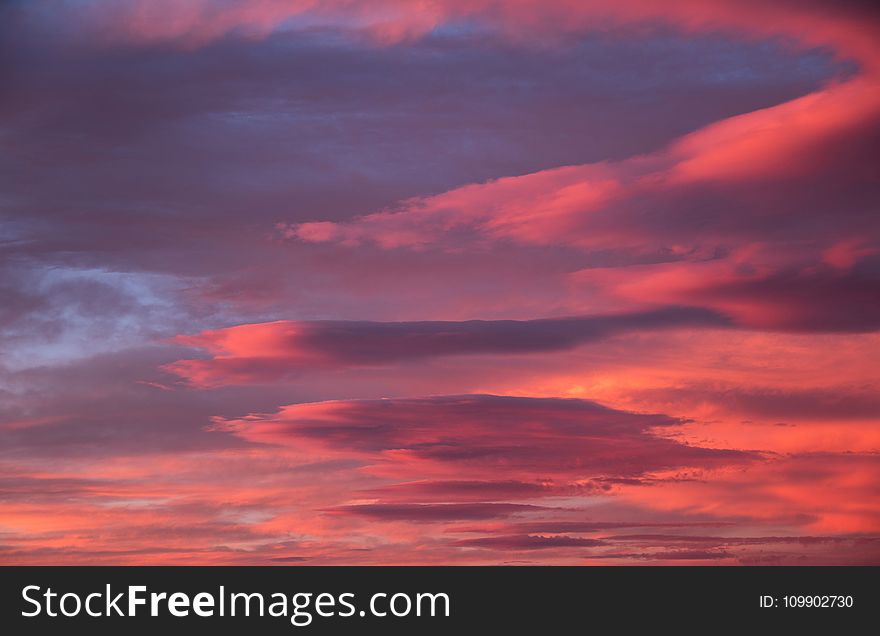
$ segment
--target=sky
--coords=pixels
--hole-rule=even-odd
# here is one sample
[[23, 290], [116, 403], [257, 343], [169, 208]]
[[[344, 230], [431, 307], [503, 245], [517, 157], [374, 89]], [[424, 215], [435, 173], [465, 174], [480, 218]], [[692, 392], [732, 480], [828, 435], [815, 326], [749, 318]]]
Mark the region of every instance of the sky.
[[880, 14], [872, 2], [808, 0], [581, 0], [10, 0], [0, 9], [0, 564], [562, 564], [595, 565], [880, 564]]

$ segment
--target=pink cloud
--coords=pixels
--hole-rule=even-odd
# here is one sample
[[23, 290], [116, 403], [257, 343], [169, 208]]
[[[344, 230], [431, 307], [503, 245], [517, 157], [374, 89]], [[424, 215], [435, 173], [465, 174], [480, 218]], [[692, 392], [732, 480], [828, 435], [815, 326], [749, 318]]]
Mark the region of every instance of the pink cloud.
[[[672, 247], [677, 251], [691, 250], [703, 243], [718, 243], [752, 232], [759, 216], [772, 212], [775, 224], [805, 214], [796, 184], [803, 181], [810, 193], [818, 180], [834, 191], [846, 180], [861, 188], [871, 188], [872, 179], [865, 148], [856, 140], [870, 135], [880, 119], [880, 89], [875, 79], [856, 79], [786, 103], [719, 122], [687, 136], [658, 154], [613, 162], [559, 168], [462, 187], [439, 195], [406, 201], [397, 209], [378, 212], [344, 223], [317, 222], [283, 226], [283, 235], [310, 242], [335, 242], [350, 246], [370, 242], [385, 248], [438, 246], [459, 250], [462, 241], [511, 241], [527, 244], [567, 244], [585, 248], [625, 248]], [[703, 219], [687, 219], [680, 209], [688, 199], [699, 195], [710, 187], [716, 201]], [[757, 188], [765, 196], [782, 197], [796, 190], [774, 210], [751, 209], [745, 188]], [[859, 202], [845, 212], [875, 239], [878, 228]], [[813, 214], [840, 214], [838, 205], [831, 211], [816, 210]]]
[[[880, 34], [876, 12], [866, 5], [805, 0], [545, 1], [89, 0], [59, 7], [38, 0], [0, 9], [22, 66], [5, 116], [27, 159], [12, 171], [24, 185], [9, 200], [29, 203], [11, 228], [0, 315], [3, 344], [34, 341], [50, 362], [20, 352], [22, 370], [1, 368], [0, 559], [3, 563], [500, 563], [880, 563], [877, 450], [880, 241], [876, 155], [880, 117]], [[694, 106], [692, 117], [669, 118], [658, 110], [675, 110], [659, 92], [634, 112], [656, 136], [582, 151], [585, 135], [562, 139], [582, 118], [602, 129], [608, 107], [560, 109], [532, 86], [526, 101], [531, 117], [497, 120], [525, 74], [484, 89], [501, 56], [509, 65], [598, 31], [617, 39], [671, 28], [680, 36], [728, 37], [800, 51], [804, 66], [831, 51], [839, 77], [814, 88], [826, 65], [780, 91], [763, 76], [735, 90], [685, 86], [683, 101], [724, 101], [721, 111]], [[465, 76], [434, 92], [432, 62], [463, 25], [477, 30], [466, 55], [447, 57], [438, 74]], [[459, 143], [464, 164], [433, 180], [434, 159]], [[707, 113], [752, 110], [784, 93], [787, 101], [705, 125]], [[565, 151], [551, 154], [543, 125], [551, 117]], [[408, 120], [414, 112], [433, 107], [441, 116]], [[481, 145], [493, 146], [491, 166], [482, 166]], [[409, 142], [418, 150], [386, 162]], [[46, 275], [17, 269], [34, 260]], [[505, 145], [512, 129], [522, 133], [519, 145]], [[603, 98], [586, 85], [584, 102]], [[481, 91], [455, 92], [473, 82]]]
[[396, 0], [332, 0], [321, 2], [310, 0], [260, 0], [235, 4], [213, 0], [126, 0], [109, 3], [102, 0], [92, 0], [62, 14], [74, 28], [118, 42], [142, 42], [169, 41], [196, 47], [226, 35], [238, 33], [261, 38], [299, 18], [307, 25], [315, 23], [368, 32], [381, 42], [395, 42], [424, 35], [440, 25], [470, 18], [496, 25], [515, 38], [552, 37], [602, 26], [643, 25], [649, 22], [667, 23], [689, 32], [725, 30], [759, 38], [784, 33], [810, 46], [831, 45], [849, 55], [869, 60], [876, 51], [876, 25], [867, 18], [873, 14], [864, 8], [820, 2], [775, 2], [712, 0], [697, 2], [678, 0], [659, 6], [649, 0], [627, 0], [613, 4], [596, 0], [575, 3], [553, 0], [549, 2], [478, 0], [441, 0], [427, 4]]
[[642, 415], [612, 410], [585, 400], [522, 398], [481, 395], [466, 395], [428, 398], [316, 403], [285, 406], [278, 413], [235, 420], [218, 420], [217, 427], [253, 442], [299, 447], [315, 447], [332, 456], [357, 456], [381, 476], [404, 475], [406, 480], [456, 476], [482, 480], [495, 478], [498, 470], [515, 471], [519, 480], [555, 480], [571, 484], [598, 478], [636, 477], [656, 472], [742, 464], [758, 457], [750, 452], [701, 448], [680, 443], [654, 433], [681, 424], [675, 420], [661, 415]]
[[799, 254], [795, 251], [780, 249], [773, 245], [753, 245], [740, 248], [723, 258], [698, 261], [685, 261], [627, 268], [585, 270], [573, 276], [582, 283], [633, 302], [704, 307], [727, 317], [735, 324], [748, 328], [787, 331], [875, 331], [880, 324], [880, 276], [876, 259], [865, 259], [859, 268], [854, 268], [862, 255], [871, 255], [869, 251], [848, 254], [847, 269], [818, 262], [813, 254]]
[[174, 338], [176, 342], [207, 350], [212, 358], [182, 360], [166, 365], [166, 369], [202, 386], [274, 381], [313, 370], [383, 365], [427, 358], [462, 355], [526, 353], [569, 350], [581, 344], [636, 330], [658, 330], [706, 325], [723, 325], [726, 320], [709, 312], [672, 307], [649, 312], [520, 321], [508, 320], [482, 321], [422, 321], [387, 323], [363, 321], [283, 321], [242, 325]]

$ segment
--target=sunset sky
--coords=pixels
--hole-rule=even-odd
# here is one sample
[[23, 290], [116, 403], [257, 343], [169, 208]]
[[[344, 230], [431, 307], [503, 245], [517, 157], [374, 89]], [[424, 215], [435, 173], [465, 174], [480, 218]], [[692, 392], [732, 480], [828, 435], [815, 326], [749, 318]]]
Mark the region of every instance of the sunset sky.
[[0, 9], [0, 564], [880, 564], [880, 11], [873, 2], [808, 0], [11, 0]]

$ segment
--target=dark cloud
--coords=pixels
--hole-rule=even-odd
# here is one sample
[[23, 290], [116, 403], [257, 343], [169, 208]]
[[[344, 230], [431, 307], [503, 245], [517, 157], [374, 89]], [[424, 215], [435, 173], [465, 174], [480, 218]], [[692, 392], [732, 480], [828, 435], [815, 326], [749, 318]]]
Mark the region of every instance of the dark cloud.
[[655, 561], [693, 561], [718, 560], [730, 558], [732, 554], [722, 551], [679, 550], [673, 551], [663, 551], [647, 553], [611, 554], [604, 555], [600, 558], [609, 558], [632, 559]]
[[505, 517], [518, 513], [540, 511], [544, 507], [522, 504], [478, 502], [474, 503], [410, 504], [365, 504], [342, 506], [327, 510], [328, 513], [339, 515], [353, 515], [388, 521], [441, 522], [485, 519]]
[[507, 354], [557, 351], [571, 349], [581, 344], [629, 332], [692, 327], [725, 327], [729, 321], [712, 311], [674, 307], [638, 313], [515, 321], [511, 320], [433, 321], [384, 323], [361, 321], [286, 321], [238, 326], [177, 338], [180, 343], [203, 348], [216, 355], [210, 360], [182, 360], [166, 367], [198, 384], [231, 384], [280, 379], [290, 374], [322, 367], [342, 367], [356, 365], [373, 365], [438, 356], [477, 354]]
[[581, 533], [604, 532], [615, 530], [635, 528], [722, 528], [734, 525], [730, 522], [718, 521], [690, 522], [634, 521], [630, 522], [622, 521], [611, 522], [607, 521], [574, 521], [547, 520], [543, 521], [532, 521], [511, 525], [510, 530], [528, 534], [555, 533]]
[[870, 332], [880, 329], [880, 258], [867, 259], [851, 271], [835, 272], [827, 268], [810, 271], [779, 271], [762, 277], [723, 281], [708, 281], [671, 298], [680, 302], [688, 300], [694, 304], [712, 307], [743, 307], [733, 315], [734, 321], [747, 326], [794, 332]]
[[530, 398], [484, 395], [465, 395], [412, 399], [369, 400], [292, 405], [275, 414], [228, 421], [222, 427], [249, 441], [295, 446], [309, 442], [357, 457], [392, 460], [396, 456], [403, 462], [418, 462], [407, 470], [410, 476], [418, 475], [420, 463], [455, 466], [460, 478], [481, 476], [502, 469], [518, 472], [519, 480], [555, 477], [564, 481], [600, 477], [635, 477], [655, 471], [696, 467], [708, 468], [747, 463], [760, 457], [752, 452], [691, 446], [654, 433], [658, 430], [674, 428], [682, 422], [668, 416], [636, 414], [607, 408], [593, 402], [578, 399]]
[[400, 483], [380, 488], [362, 491], [364, 495], [378, 496], [386, 500], [422, 500], [475, 501], [540, 498], [556, 495], [571, 494], [588, 494], [596, 489], [588, 486], [560, 484], [542, 482], [525, 482], [512, 480], [496, 481], [462, 480], [438, 480]]
[[505, 536], [483, 537], [458, 541], [455, 545], [465, 547], [475, 547], [499, 550], [532, 550], [562, 548], [582, 548], [602, 546], [608, 545], [604, 540], [564, 536], [516, 535]]

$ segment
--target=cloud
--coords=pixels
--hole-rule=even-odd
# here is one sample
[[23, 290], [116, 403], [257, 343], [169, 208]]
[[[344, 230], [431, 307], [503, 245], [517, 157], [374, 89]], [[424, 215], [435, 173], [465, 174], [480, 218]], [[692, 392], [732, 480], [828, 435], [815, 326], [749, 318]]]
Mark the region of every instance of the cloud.
[[240, 412], [249, 405], [254, 408], [267, 408], [277, 403], [278, 395], [272, 391], [214, 393], [179, 391], [176, 377], [161, 371], [160, 366], [180, 356], [180, 349], [149, 346], [101, 354], [52, 366], [44, 365], [4, 373], [0, 426], [4, 439], [0, 459], [82, 458], [85, 462], [101, 458], [107, 461], [126, 456], [163, 453], [174, 450], [180, 453], [217, 450], [243, 446], [241, 439], [221, 434], [206, 434], [204, 430], [217, 412]]
[[605, 541], [594, 539], [564, 536], [517, 535], [485, 537], [461, 540], [455, 544], [464, 547], [470, 547], [489, 548], [497, 550], [532, 550], [562, 548], [577, 548], [603, 546], [608, 545]]
[[486, 501], [512, 499], [516, 500], [556, 496], [590, 494], [601, 491], [600, 486], [589, 484], [558, 484], [545, 480], [529, 482], [510, 480], [481, 481], [477, 480], [427, 480], [400, 483], [364, 491], [360, 493], [367, 497], [372, 496], [388, 500], [404, 501], [409, 500], [421, 501], [439, 499], [461, 501]]
[[715, 560], [728, 559], [732, 557], [730, 553], [722, 551], [690, 550], [677, 550], [673, 551], [665, 551], [642, 553], [614, 553], [600, 556], [600, 558], [622, 559], [626, 560], [630, 559], [656, 561], [667, 561], [671, 562], [682, 561], [711, 561]]
[[724, 528], [735, 524], [728, 522], [713, 522], [709, 521], [701, 522], [627, 522], [617, 521], [613, 522], [601, 521], [569, 521], [548, 520], [527, 522], [511, 525], [509, 529], [529, 534], [544, 534], [587, 533], [606, 532], [614, 530], [638, 528], [676, 528], [685, 530], [700, 528]]
[[[880, 119], [880, 93], [873, 79], [855, 79], [779, 105], [730, 118], [688, 135], [661, 152], [619, 161], [558, 168], [461, 187], [441, 194], [404, 201], [397, 209], [376, 212], [348, 222], [319, 221], [285, 227], [284, 235], [308, 242], [331, 242], [352, 246], [367, 242], [389, 249], [402, 247], [460, 249], [463, 242], [498, 241], [539, 245], [571, 245], [586, 249], [626, 248], [635, 251], [665, 247], [686, 256], [742, 243], [788, 241], [807, 236], [815, 240], [821, 227], [823, 247], [861, 235], [867, 242], [876, 241], [880, 230], [870, 210], [877, 193], [870, 171], [869, 149]], [[838, 224], [842, 214], [848, 218], [848, 225]]]
[[417, 522], [431, 522], [487, 519], [507, 516], [522, 512], [534, 512], [542, 507], [523, 504], [497, 503], [451, 503], [429, 504], [382, 504], [362, 504], [337, 507], [327, 510], [332, 514], [360, 516], [383, 520], [401, 520]]
[[628, 299], [660, 304], [669, 303], [704, 307], [729, 317], [734, 323], [756, 329], [798, 332], [870, 332], [880, 328], [880, 259], [873, 255], [851, 256], [846, 268], [818, 262], [798, 254], [785, 254], [767, 245], [743, 247], [724, 258], [695, 262], [671, 263], [613, 271], [586, 270], [579, 274], [583, 283], [605, 287]]
[[495, 478], [502, 469], [522, 480], [551, 479], [574, 482], [594, 478], [635, 477], [659, 471], [674, 471], [689, 468], [711, 469], [744, 464], [759, 458], [757, 453], [690, 446], [656, 434], [660, 430], [674, 428], [681, 423], [667, 416], [636, 414], [613, 410], [586, 400], [523, 398], [483, 395], [328, 402], [287, 406], [274, 414], [252, 416], [242, 419], [217, 421], [216, 427], [252, 442], [301, 448], [315, 446], [319, 452], [358, 458], [384, 475], [404, 475], [408, 480], [439, 476], [484, 480]]
[[701, 326], [723, 326], [726, 320], [716, 315], [699, 309], [665, 308], [642, 313], [517, 321], [513, 320], [431, 321], [386, 323], [362, 321], [279, 321], [268, 323], [242, 325], [175, 338], [177, 343], [205, 349], [213, 356], [208, 360], [180, 360], [165, 367], [199, 385], [213, 385], [269, 381], [316, 368], [331, 368], [378, 365], [440, 356], [527, 353], [569, 350], [581, 344], [626, 332]]
[[[404, 0], [377, 0], [369, 3], [331, 0], [317, 4], [304, 0], [270, 0], [232, 4], [215, 0], [186, 1], [182, 0], [124, 0], [120, 1], [90, 0], [56, 14], [48, 26], [64, 33], [89, 37], [105, 43], [170, 43], [190, 49], [229, 35], [261, 38], [277, 30], [329, 26], [370, 34], [379, 43], [393, 43], [422, 36], [446, 24], [466, 22], [495, 26], [514, 37], [554, 37], [594, 28], [658, 21], [689, 31], [726, 30], [761, 36], [788, 34], [812, 46], [832, 44], [854, 56], [876, 51], [877, 14], [863, 4], [783, 1], [770, 4], [754, 1], [711, 0], [697, 4], [683, 0], [666, 3], [662, 8], [645, 0], [628, 0], [611, 5], [597, 1], [574, 3], [550, 1], [537, 6], [530, 2], [502, 3], [491, 0], [472, 1], [444, 0], [427, 5], [414, 5]], [[12, 15], [24, 20], [44, 18], [40, 1], [18, 9]]]
[[880, 231], [875, 160], [880, 118], [880, 13], [867, 1], [477, 1], [97, 0], [57, 3], [34, 0], [0, 6], [0, 56], [7, 95], [0, 106], [2, 140], [13, 151], [0, 158], [0, 296], [0, 560], [4, 563], [370, 563], [878, 563], [877, 350]]
[[788, 421], [803, 424], [818, 422], [872, 422], [880, 415], [880, 400], [873, 386], [862, 387], [845, 385], [833, 388], [789, 388], [695, 383], [689, 386], [668, 387], [647, 391], [640, 398], [647, 400], [655, 399], [668, 403], [677, 403], [679, 409], [694, 411], [709, 404], [714, 405], [714, 414], [735, 415], [780, 423]]
[[[3, 159], [4, 249], [19, 267], [70, 269], [145, 280], [157, 273], [169, 280], [157, 291], [181, 316], [160, 316], [149, 326], [171, 336], [179, 321], [200, 328], [281, 318], [341, 318], [381, 320], [533, 317], [538, 307], [552, 307], [554, 315], [578, 313], [566, 305], [564, 272], [601, 262], [620, 263], [621, 253], [588, 255], [554, 245], [535, 251], [486, 248], [478, 253], [392, 255], [376, 249], [340, 250], [330, 244], [281, 242], [274, 224], [319, 220], [339, 222], [418, 196], [450, 190], [460, 185], [561, 166], [648, 153], [707, 123], [797, 97], [847, 69], [823, 51], [794, 52], [776, 43], [681, 37], [663, 31], [632, 39], [592, 33], [561, 48], [539, 49], [455, 31], [440, 32], [391, 50], [322, 33], [277, 34], [264, 40], [223, 39], [189, 52], [152, 47], [78, 48], [5, 20], [3, 42], [13, 63], [4, 68], [11, 98], [1, 105], [5, 136], [22, 153]], [[662, 251], [635, 260], [668, 258]], [[26, 297], [32, 276], [18, 290]], [[39, 16], [50, 21], [58, 7]]]
[[[877, 492], [877, 477], [880, 472], [880, 456], [875, 452], [814, 452], [782, 455], [754, 465], [749, 470], [730, 474], [728, 479], [709, 481], [697, 486], [695, 482], [668, 482], [660, 493], [645, 494], [638, 489], [628, 489], [625, 494], [627, 500], [647, 502], [658, 510], [685, 509], [692, 513], [716, 511], [731, 517], [741, 516], [770, 523], [796, 522], [802, 529], [799, 534], [874, 536], [880, 510], [875, 503]], [[700, 500], [689, 499], [688, 493], [701, 492]]]
[[[789, 544], [787, 543], [809, 544], [843, 542], [854, 541], [850, 538], [811, 536], [790, 536], [786, 537], [770, 536], [745, 537], [683, 535], [655, 534], [628, 534], [609, 537], [610, 541], [618, 541], [651, 546], [666, 546], [670, 544], [681, 543], [699, 545], [725, 546], [742, 545], [767, 545], [777, 543]], [[867, 542], [876, 542], [877, 538], [868, 538]]]

